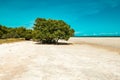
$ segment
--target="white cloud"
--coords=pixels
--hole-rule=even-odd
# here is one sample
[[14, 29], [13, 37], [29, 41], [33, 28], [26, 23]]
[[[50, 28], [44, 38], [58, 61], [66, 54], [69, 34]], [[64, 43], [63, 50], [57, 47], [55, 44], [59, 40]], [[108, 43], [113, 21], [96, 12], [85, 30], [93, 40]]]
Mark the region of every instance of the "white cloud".
[[75, 34], [76, 35], [81, 34], [83, 32], [76, 31]]

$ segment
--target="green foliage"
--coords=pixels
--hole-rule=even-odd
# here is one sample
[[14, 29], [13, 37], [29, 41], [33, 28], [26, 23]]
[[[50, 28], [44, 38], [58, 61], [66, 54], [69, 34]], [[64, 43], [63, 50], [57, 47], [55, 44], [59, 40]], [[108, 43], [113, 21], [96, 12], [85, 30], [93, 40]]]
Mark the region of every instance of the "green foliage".
[[4, 34], [7, 34], [7, 27], [0, 25], [0, 38], [2, 38]]
[[25, 36], [25, 40], [29, 40], [32, 39], [32, 30], [28, 29], [27, 31], [26, 29]]
[[20, 28], [16, 28], [16, 34], [19, 35], [18, 38], [24, 38], [26, 33], [26, 28], [22, 27], [18, 27]]
[[14, 28], [10, 28], [0, 25], [0, 39], [14, 38], [24, 38], [28, 40], [32, 38], [32, 30], [27, 29], [23, 27]]
[[61, 20], [57, 20], [47, 19], [49, 20], [42, 18], [37, 18], [35, 21], [34, 27], [34, 31], [33, 34], [35, 39], [39, 39], [42, 43], [55, 43], [56, 42], [57, 43], [59, 39], [67, 40], [72, 36], [74, 35], [74, 30], [70, 28], [70, 26], [63, 21]]

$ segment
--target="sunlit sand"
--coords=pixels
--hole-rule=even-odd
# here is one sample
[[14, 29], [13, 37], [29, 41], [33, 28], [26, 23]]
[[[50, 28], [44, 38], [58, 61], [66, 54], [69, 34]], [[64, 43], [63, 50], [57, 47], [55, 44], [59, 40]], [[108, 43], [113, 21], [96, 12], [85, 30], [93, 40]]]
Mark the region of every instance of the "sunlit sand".
[[31, 41], [15, 42], [17, 43], [1, 44], [0, 47], [0, 80], [120, 80], [120, 38], [71, 38], [67, 43], [69, 44], [49, 45], [36, 44], [36, 42]]

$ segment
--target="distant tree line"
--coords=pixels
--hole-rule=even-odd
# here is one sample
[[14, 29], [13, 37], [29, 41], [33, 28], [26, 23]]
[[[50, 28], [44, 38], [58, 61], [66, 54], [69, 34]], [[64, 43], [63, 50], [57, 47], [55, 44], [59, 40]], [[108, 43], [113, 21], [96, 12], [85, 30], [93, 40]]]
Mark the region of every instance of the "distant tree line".
[[63, 21], [61, 20], [45, 19], [43, 18], [37, 18], [35, 21], [35, 23], [33, 29], [26, 29], [25, 27], [11, 28], [4, 26], [0, 25], [0, 39], [13, 38], [23, 38], [27, 40], [34, 39], [35, 39], [41, 42], [42, 43], [57, 43], [59, 39], [67, 40], [72, 36], [74, 35], [74, 30], [67, 24]]
[[11, 28], [4, 26], [0, 25], [0, 39], [14, 38], [20, 38], [31, 39], [32, 37], [32, 30], [30, 29], [26, 29], [25, 27]]

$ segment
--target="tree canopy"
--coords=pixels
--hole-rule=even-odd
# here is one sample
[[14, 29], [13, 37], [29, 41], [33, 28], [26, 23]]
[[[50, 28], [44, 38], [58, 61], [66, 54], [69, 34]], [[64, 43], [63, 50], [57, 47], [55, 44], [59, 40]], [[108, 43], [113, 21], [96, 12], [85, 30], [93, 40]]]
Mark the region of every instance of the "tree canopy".
[[67, 40], [72, 36], [74, 35], [74, 30], [71, 28], [70, 27], [68, 24], [61, 20], [57, 20], [47, 19], [41, 18], [37, 18], [35, 21], [34, 28], [33, 26], [34, 30], [34, 33], [33, 31], [34, 37], [35, 39], [39, 39], [42, 43], [57, 43], [59, 39]]

